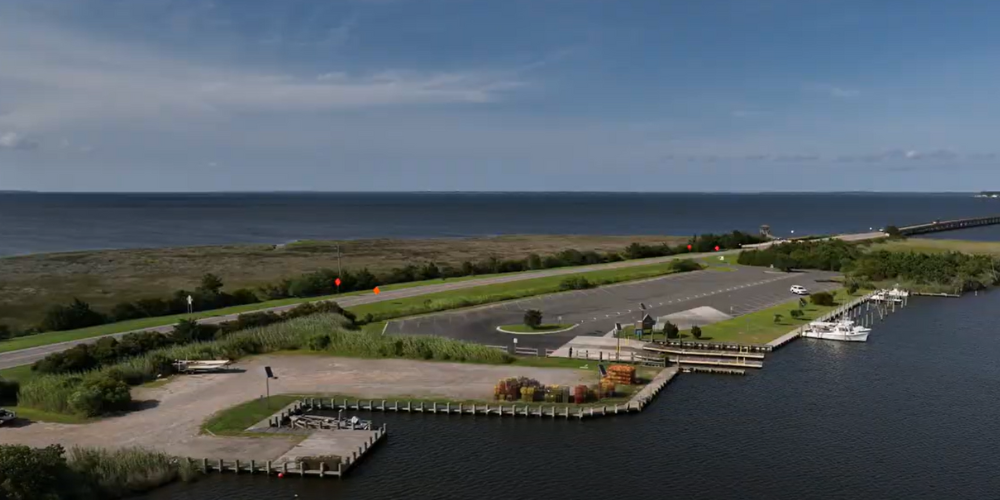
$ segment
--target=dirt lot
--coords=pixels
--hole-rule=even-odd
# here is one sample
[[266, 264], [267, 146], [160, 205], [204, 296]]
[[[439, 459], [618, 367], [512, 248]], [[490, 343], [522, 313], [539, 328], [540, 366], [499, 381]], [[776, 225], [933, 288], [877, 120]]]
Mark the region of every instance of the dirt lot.
[[215, 412], [261, 396], [264, 389], [263, 366], [271, 366], [278, 378], [270, 383], [271, 393], [340, 393], [374, 397], [394, 395], [433, 396], [456, 399], [483, 399], [491, 397], [494, 385], [501, 377], [524, 376], [537, 379], [546, 384], [574, 384], [587, 374], [577, 370], [465, 364], [435, 363], [404, 360], [366, 360], [295, 355], [291, 356], [265, 356], [245, 361], [238, 366], [247, 372], [184, 376], [160, 387], [134, 389], [133, 399], [150, 401], [150, 408], [84, 425], [36, 423], [14, 428], [0, 428], [0, 442], [43, 446], [54, 443], [70, 446], [141, 446], [181, 456], [214, 458], [271, 460], [280, 456], [295, 444], [287, 438], [225, 438], [199, 435], [199, 426]]
[[66, 303], [76, 296], [105, 311], [118, 302], [147, 297], [162, 297], [180, 288], [194, 289], [203, 273], [212, 272], [223, 278], [227, 289], [258, 285], [322, 268], [337, 268], [337, 244], [341, 244], [342, 264], [347, 269], [368, 268], [375, 272], [414, 263], [458, 264], [466, 260], [479, 261], [493, 255], [501, 259], [526, 257], [530, 252], [545, 255], [568, 249], [607, 251], [622, 250], [631, 242], [679, 244], [687, 238], [662, 236], [600, 236], [533, 235], [462, 239], [390, 240], [360, 240], [337, 242], [301, 242], [282, 247], [270, 245], [239, 245], [130, 250], [117, 250], [46, 254], [0, 258], [0, 322], [20, 327], [37, 323], [45, 308], [55, 303]]

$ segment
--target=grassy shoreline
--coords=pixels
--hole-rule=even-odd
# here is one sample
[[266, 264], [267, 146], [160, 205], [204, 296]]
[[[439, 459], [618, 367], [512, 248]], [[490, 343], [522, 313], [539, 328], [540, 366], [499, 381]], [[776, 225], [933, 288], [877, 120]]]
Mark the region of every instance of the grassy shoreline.
[[[371, 314], [374, 321], [378, 321], [521, 298], [559, 292], [562, 281], [571, 276], [582, 276], [599, 285], [650, 278], [674, 273], [673, 260], [666, 262], [529, 279], [434, 293], [355, 306], [346, 309], [360, 317]], [[181, 319], [203, 318], [257, 311], [265, 308], [331, 299], [371, 292], [356, 292], [351, 294], [303, 299], [286, 299], [185, 315], [180, 315], [141, 319], [74, 330], [44, 333], [0, 342], [0, 353], [35, 347], [132, 331], [141, 329], [173, 325]], [[443, 280], [432, 280], [432, 282], [417, 282], [386, 286], [385, 290], [398, 289], [437, 283]], [[483, 278], [479, 276], [466, 279]]]

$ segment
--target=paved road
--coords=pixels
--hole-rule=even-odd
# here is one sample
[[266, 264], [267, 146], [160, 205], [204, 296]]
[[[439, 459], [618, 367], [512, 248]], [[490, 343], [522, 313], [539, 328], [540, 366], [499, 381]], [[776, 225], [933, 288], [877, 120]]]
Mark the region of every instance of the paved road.
[[[573, 274], [588, 271], [625, 268], [660, 263], [682, 258], [699, 258], [711, 255], [731, 255], [738, 254], [740, 250], [728, 250], [709, 254], [686, 254], [655, 258], [578, 267], [552, 269], [512, 274], [508, 275], [407, 288], [383, 292], [377, 295], [368, 293], [335, 299], [341, 306], [348, 307], [377, 302], [394, 300], [452, 290], [466, 289], [480, 286], [526, 280], [535, 278]], [[95, 342], [102, 336], [0, 353], [0, 369], [4, 369], [32, 363], [52, 353], [68, 349], [76, 345]], [[215, 324], [236, 319], [239, 313], [200, 319], [198, 323]], [[866, 233], [854, 235], [841, 235], [837, 237], [854, 241], [883, 237], [882, 233]], [[126, 334], [141, 331], [154, 331], [165, 333], [173, 330], [171, 325], [136, 330], [109, 335], [118, 338]], [[270, 311], [278, 313], [294, 308], [295, 304], [263, 309], [256, 312]]]
[[[647, 306], [647, 313], [656, 317], [705, 306], [736, 316], [764, 309], [796, 298], [788, 290], [793, 285], [801, 285], [812, 291], [833, 290], [840, 284], [817, 281], [832, 278], [836, 273], [819, 272], [781, 273], [760, 268], [738, 267], [732, 272], [708, 271], [696, 272], [586, 290], [529, 298], [459, 311], [440, 313], [390, 322], [385, 333], [402, 334], [434, 334], [488, 345], [513, 346], [513, 338], [518, 338], [518, 347], [545, 349], [558, 348], [574, 337], [583, 335], [600, 336], [610, 331], [616, 322], [633, 323], [641, 317], [640, 302]], [[543, 312], [545, 322], [577, 325], [567, 332], [536, 335], [503, 333], [496, 330], [497, 325], [521, 324], [526, 309], [537, 309]]]

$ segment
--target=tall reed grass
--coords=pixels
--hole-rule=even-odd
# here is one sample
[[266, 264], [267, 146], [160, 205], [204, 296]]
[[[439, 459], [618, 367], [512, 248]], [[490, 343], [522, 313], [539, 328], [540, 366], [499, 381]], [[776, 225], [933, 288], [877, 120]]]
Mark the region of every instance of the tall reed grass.
[[109, 377], [135, 386], [170, 372], [172, 360], [227, 359], [235, 360], [250, 355], [286, 350], [306, 349], [343, 356], [380, 358], [386, 357], [500, 364], [512, 362], [513, 358], [506, 353], [484, 346], [439, 337], [421, 336], [397, 336], [345, 329], [349, 322], [341, 316], [333, 314], [320, 314], [233, 333], [221, 340], [195, 343], [155, 350], [93, 371], [75, 374], [43, 375], [28, 381], [20, 387], [19, 405], [51, 412], [67, 414], [80, 413], [72, 404], [75, 393], [89, 381]]
[[177, 480], [188, 481], [193, 480], [198, 474], [197, 468], [184, 459], [180, 459], [161, 453], [138, 448], [108, 449], [75, 447], [69, 450], [67, 460], [69, 467], [88, 481], [106, 498], [120, 498], [151, 489]]

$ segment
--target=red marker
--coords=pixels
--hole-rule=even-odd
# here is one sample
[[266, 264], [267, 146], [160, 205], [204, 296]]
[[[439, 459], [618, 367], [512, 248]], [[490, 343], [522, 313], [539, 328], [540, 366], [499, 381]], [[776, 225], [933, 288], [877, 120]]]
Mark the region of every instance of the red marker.
[[277, 475], [278, 478], [283, 478], [284, 476], [284, 474], [279, 472]]
[[692, 246], [693, 245], [689, 244], [688, 243], [687, 248], [689, 251], [692, 250]]
[[339, 287], [341, 284], [341, 280], [339, 277], [335, 279], [335, 285]]
[[720, 249], [720, 247], [719, 246], [715, 246], [715, 251], [719, 251]]
[[380, 293], [378, 286], [376, 286], [373, 291], [376, 295]]

